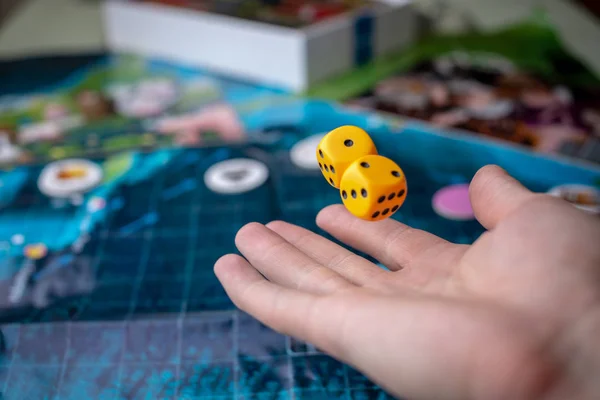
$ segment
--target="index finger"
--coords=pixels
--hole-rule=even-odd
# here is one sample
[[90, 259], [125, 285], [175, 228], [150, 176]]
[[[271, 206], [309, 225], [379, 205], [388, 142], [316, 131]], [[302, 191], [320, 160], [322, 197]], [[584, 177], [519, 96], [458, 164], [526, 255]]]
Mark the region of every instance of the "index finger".
[[266, 279], [242, 257], [232, 254], [228, 254], [217, 261], [214, 268], [216, 274], [227, 294], [236, 306], [254, 317], [266, 325], [283, 334], [295, 337], [316, 345], [334, 355], [341, 355], [339, 344], [339, 329], [343, 315], [340, 311], [329, 307], [323, 307], [324, 296], [289, 288], [272, 283]]

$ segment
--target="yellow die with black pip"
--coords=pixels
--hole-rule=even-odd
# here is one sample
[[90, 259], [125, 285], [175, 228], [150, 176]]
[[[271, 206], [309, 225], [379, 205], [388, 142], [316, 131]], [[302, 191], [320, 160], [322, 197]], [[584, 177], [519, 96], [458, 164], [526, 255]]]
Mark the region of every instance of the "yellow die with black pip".
[[373, 141], [369, 135], [361, 128], [353, 126], [343, 126], [333, 130], [323, 137], [316, 150], [316, 156], [321, 170], [326, 180], [333, 186], [339, 189], [343, 174], [349, 166], [360, 157], [377, 154], [377, 150]]
[[340, 182], [340, 192], [344, 205], [353, 215], [364, 220], [377, 221], [390, 217], [401, 207], [405, 200], [407, 192], [407, 183], [403, 172], [399, 166], [389, 158], [379, 155], [366, 155], [356, 160], [347, 167]]

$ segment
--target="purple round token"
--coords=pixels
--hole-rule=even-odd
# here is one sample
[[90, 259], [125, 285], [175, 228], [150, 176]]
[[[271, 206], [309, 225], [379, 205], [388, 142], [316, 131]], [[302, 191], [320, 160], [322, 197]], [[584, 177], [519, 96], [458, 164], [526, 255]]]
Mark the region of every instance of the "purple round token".
[[474, 218], [474, 213], [470, 202], [469, 193], [469, 184], [457, 184], [444, 187], [436, 192], [432, 199], [432, 204], [433, 208], [437, 214], [445, 218], [453, 220], [470, 220]]

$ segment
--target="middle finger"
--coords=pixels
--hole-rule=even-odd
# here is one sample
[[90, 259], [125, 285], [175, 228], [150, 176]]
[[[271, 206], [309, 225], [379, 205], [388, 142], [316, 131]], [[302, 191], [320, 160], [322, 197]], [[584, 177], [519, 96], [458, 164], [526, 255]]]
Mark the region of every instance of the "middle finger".
[[442, 248], [447, 249], [451, 247], [450, 243], [445, 240], [427, 232], [411, 228], [393, 219], [388, 219], [376, 222], [364, 221], [353, 216], [342, 206], [330, 206], [320, 212], [317, 218], [317, 225], [338, 239], [356, 249], [372, 256], [384, 264], [388, 269], [395, 271], [411, 267], [428, 252]]

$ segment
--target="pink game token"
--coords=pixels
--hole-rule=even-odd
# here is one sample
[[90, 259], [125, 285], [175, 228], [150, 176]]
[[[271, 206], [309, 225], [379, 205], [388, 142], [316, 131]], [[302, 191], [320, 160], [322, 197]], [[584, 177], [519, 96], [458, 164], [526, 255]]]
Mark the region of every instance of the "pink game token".
[[469, 184], [458, 184], [456, 185], [446, 186], [435, 193], [432, 200], [432, 205], [437, 214], [445, 218], [455, 220], [470, 220], [474, 218], [474, 214], [469, 197]]

